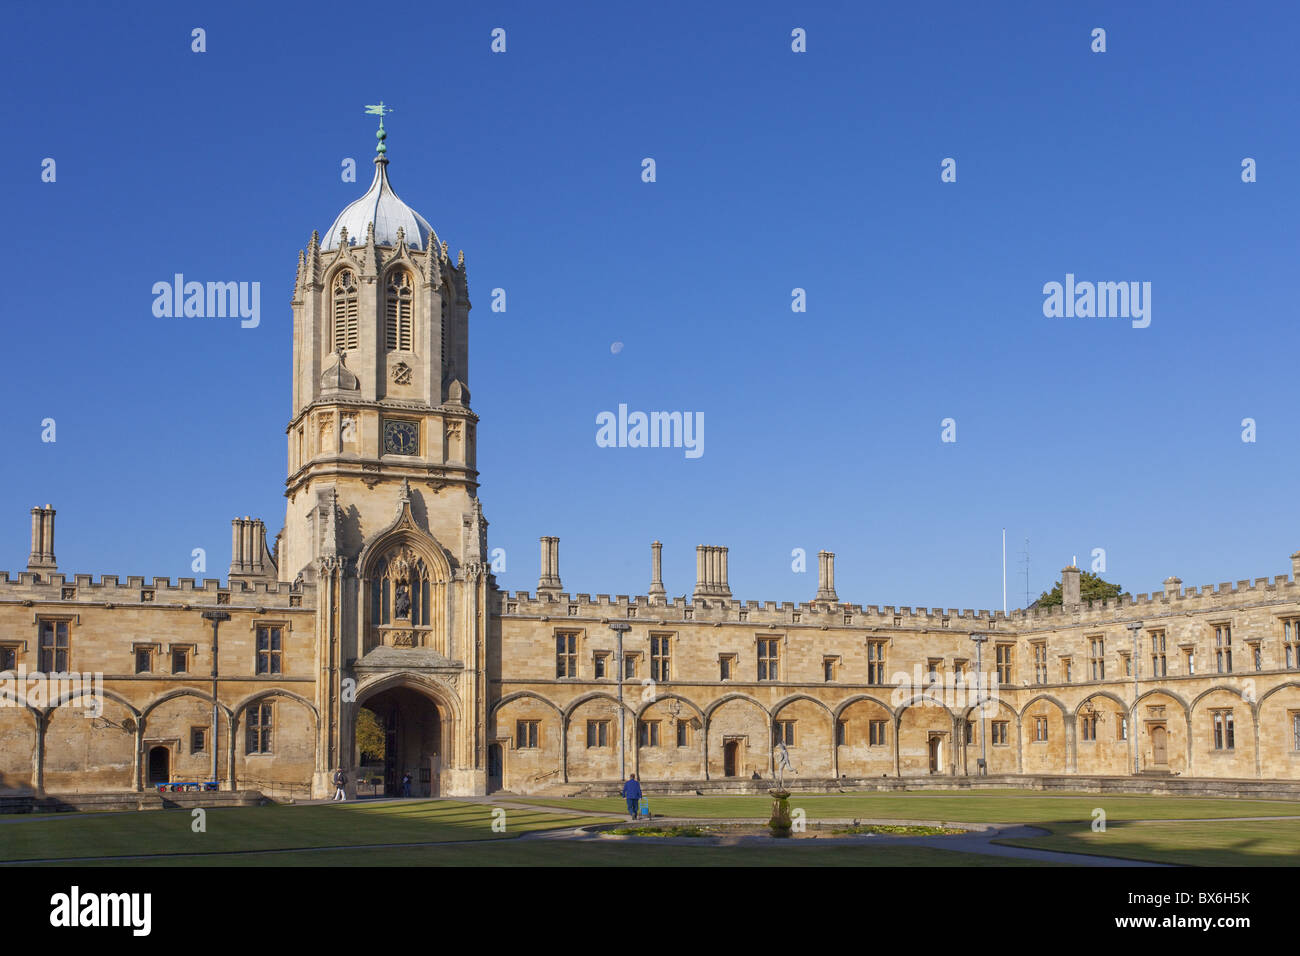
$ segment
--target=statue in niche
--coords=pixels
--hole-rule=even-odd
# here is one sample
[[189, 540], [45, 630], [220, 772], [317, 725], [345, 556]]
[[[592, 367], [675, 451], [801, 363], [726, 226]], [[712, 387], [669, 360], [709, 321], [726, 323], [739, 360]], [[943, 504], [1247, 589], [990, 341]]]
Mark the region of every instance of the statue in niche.
[[411, 602], [409, 589], [406, 583], [399, 583], [396, 587], [395, 591], [394, 606], [396, 619], [406, 619], [410, 617]]

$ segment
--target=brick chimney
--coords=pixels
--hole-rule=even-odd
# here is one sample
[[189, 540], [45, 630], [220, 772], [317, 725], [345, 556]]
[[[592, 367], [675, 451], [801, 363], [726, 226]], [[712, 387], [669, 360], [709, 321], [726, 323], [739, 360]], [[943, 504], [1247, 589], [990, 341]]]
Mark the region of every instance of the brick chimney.
[[834, 560], [835, 556], [832, 552], [818, 551], [818, 557], [819, 567], [818, 590], [815, 597], [815, 601], [838, 602], [835, 586], [834, 575]]
[[58, 570], [54, 550], [54, 531], [55, 511], [50, 504], [31, 509], [32, 524], [31, 551], [27, 569], [32, 572], [53, 572]]
[[1063, 605], [1067, 607], [1081, 604], [1081, 573], [1078, 567], [1073, 564], [1062, 569], [1061, 581]]
[[728, 551], [727, 547], [699, 545], [697, 549], [697, 581], [692, 598], [709, 597], [731, 598], [731, 593], [728, 582]]
[[541, 550], [541, 569], [538, 585], [538, 595], [547, 594], [558, 596], [562, 589], [562, 585], [559, 570], [559, 537], [545, 536], [540, 538]]

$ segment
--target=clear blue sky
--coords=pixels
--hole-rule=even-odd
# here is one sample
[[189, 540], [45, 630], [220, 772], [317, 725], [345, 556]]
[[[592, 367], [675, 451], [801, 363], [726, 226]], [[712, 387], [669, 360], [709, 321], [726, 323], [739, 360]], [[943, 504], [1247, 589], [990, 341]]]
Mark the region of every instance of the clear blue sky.
[[[27, 4], [8, 10], [2, 37], [5, 369], [0, 437], [0, 568], [25, 566], [32, 505], [57, 506], [59, 567], [69, 572], [188, 576], [193, 547], [208, 549], [208, 576], [226, 575], [232, 517], [251, 514], [281, 528], [290, 394], [290, 297], [298, 250], [366, 187], [375, 138], [362, 104], [386, 100], [393, 185], [468, 262], [472, 300], [471, 381], [489, 545], [506, 549], [505, 589], [536, 588], [539, 535], [560, 535], [563, 584], [572, 592], [645, 593], [651, 539], [663, 540], [668, 592], [692, 590], [695, 544], [729, 545], [732, 592], [741, 599], [810, 600], [816, 588], [816, 550], [835, 550], [840, 599], [865, 604], [1000, 607], [1000, 533], [1007, 528], [1010, 606], [1025, 603], [1018, 558], [1028, 537], [1034, 598], [1071, 558], [1106, 548], [1109, 578], [1138, 593], [1177, 573], [1189, 586], [1285, 572], [1300, 541], [1296, 499], [1297, 160], [1297, 7], [1288, 3], [1020, 4], [729, 4], [573, 5], [147, 4]], [[178, 271], [193, 279], [261, 282], [263, 323], [153, 317], [151, 287]], [[618, 407], [704, 412], [705, 451], [597, 448], [595, 416]], [[1152, 282], [1152, 322], [1044, 317], [1042, 285], [1078, 279]], [[792, 28], [807, 29], [808, 53], [790, 52]], [[808, 573], [791, 573], [791, 549], [807, 549]], [[507, 53], [489, 52], [492, 28], [507, 30]], [[359, 182], [341, 182], [343, 158], [358, 159]], [[939, 182], [944, 157], [957, 159], [958, 182]], [[1107, 53], [1090, 52], [1092, 28], [1107, 29]], [[1242, 158], [1258, 161], [1258, 183], [1241, 182]], [[191, 28], [206, 29], [207, 53], [191, 53]], [[807, 313], [790, 311], [792, 288], [807, 289]], [[508, 312], [490, 311], [494, 287], [507, 289]], [[57, 420], [57, 443], [40, 442], [43, 418]], [[641, 182], [642, 158], [657, 160], [657, 183]], [[57, 160], [57, 182], [40, 182], [43, 158]], [[940, 442], [941, 420], [952, 417], [958, 441]], [[1257, 420], [1258, 441], [1240, 440], [1245, 417]]]

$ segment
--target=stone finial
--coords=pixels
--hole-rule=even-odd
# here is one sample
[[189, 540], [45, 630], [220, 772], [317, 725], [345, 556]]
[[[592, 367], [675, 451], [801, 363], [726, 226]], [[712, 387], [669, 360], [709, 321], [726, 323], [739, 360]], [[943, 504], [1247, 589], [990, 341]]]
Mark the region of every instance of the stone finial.
[[819, 550], [818, 555], [818, 590], [815, 597], [815, 601], [838, 602], [834, 581], [834, 553]]
[[1183, 583], [1181, 579], [1175, 576], [1170, 576], [1163, 581], [1164, 592], [1167, 597], [1176, 598], [1180, 596]]
[[1292, 580], [1300, 583], [1300, 550], [1291, 555], [1292, 569]]

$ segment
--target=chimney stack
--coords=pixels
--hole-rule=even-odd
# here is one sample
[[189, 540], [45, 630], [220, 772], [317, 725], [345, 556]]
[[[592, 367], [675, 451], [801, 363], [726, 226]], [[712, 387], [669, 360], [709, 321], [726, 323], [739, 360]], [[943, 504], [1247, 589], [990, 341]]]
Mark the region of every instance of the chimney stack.
[[652, 544], [652, 576], [648, 596], [653, 599], [666, 599], [666, 591], [662, 581], [662, 543], [656, 540]]
[[32, 572], [53, 571], [58, 570], [54, 550], [54, 522], [56, 511], [47, 503], [44, 507], [37, 506], [31, 510], [32, 521], [31, 550], [27, 569]]
[[819, 550], [818, 554], [819, 568], [818, 589], [815, 600], [835, 603], [838, 602], [834, 579], [834, 553]]
[[1081, 603], [1081, 582], [1080, 569], [1073, 564], [1062, 569], [1062, 576], [1061, 581], [1063, 606], [1068, 607], [1077, 605]]
[[558, 596], [562, 588], [559, 570], [559, 559], [558, 555], [559, 537], [544, 536], [540, 538], [541, 548], [541, 569], [538, 585], [538, 592], [539, 596], [546, 594]]
[[728, 582], [728, 551], [727, 547], [699, 545], [697, 549], [697, 582], [692, 598], [709, 597], [731, 598], [731, 593]]
[[277, 576], [274, 561], [267, 544], [266, 530], [263, 520], [247, 517], [232, 519], [232, 558], [229, 573], [230, 582], [274, 581]]
[[1300, 550], [1291, 555], [1292, 569], [1292, 582], [1300, 582]]

